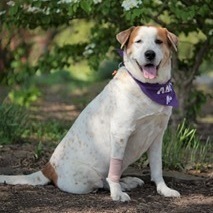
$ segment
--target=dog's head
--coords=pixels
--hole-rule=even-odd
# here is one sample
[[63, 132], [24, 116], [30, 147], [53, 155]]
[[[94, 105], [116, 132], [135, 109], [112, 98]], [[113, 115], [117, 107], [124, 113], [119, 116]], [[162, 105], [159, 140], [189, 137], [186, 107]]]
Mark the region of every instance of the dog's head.
[[128, 29], [117, 34], [116, 38], [120, 43], [122, 48], [124, 48], [124, 63], [127, 69], [131, 72], [134, 77], [143, 82], [156, 83], [163, 83], [171, 78], [171, 50], [177, 51], [177, 44], [178, 40], [176, 36], [165, 28], [150, 26], [139, 26], [137, 27], [132, 27]]

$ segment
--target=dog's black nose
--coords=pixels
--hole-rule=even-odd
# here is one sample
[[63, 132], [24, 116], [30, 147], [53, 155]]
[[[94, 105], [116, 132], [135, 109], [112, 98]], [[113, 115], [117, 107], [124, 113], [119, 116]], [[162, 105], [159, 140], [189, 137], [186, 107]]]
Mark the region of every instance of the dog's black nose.
[[151, 50], [147, 50], [145, 53], [145, 55], [146, 59], [150, 60], [150, 61], [154, 59], [156, 54], [155, 52]]

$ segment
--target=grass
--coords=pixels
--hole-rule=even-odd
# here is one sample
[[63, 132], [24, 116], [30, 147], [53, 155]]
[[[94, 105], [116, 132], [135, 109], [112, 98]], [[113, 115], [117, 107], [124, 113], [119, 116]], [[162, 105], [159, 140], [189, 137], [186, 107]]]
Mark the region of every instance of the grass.
[[64, 123], [54, 120], [40, 121], [34, 120], [36, 121], [31, 121], [31, 123], [25, 130], [22, 135], [22, 139], [23, 138], [26, 140], [33, 140], [50, 143], [54, 145], [58, 143], [65, 135], [68, 129], [67, 125], [64, 124]]
[[31, 120], [29, 115], [30, 113], [26, 108], [15, 105], [4, 104], [0, 106], [0, 139], [1, 137], [0, 143], [1, 145], [14, 143], [22, 141], [33, 140], [40, 141], [53, 142], [57, 143], [63, 138], [69, 127], [63, 123], [55, 120], [40, 121], [36, 120]]
[[169, 128], [165, 134], [163, 148], [163, 163], [165, 168], [182, 170], [193, 169], [200, 169], [201, 167], [205, 167], [205, 165], [212, 164], [213, 160], [211, 155], [213, 148], [212, 144], [208, 138], [206, 142], [201, 141], [197, 134], [196, 129], [188, 126], [186, 120], [183, 120], [179, 125], [176, 131], [170, 129]]
[[12, 142], [18, 142], [21, 138], [22, 135], [28, 124], [28, 113], [26, 113], [26, 109], [22, 107], [15, 105], [3, 104], [1, 105], [0, 106], [0, 135], [1, 141], [0, 139], [0, 144], [8, 144]]

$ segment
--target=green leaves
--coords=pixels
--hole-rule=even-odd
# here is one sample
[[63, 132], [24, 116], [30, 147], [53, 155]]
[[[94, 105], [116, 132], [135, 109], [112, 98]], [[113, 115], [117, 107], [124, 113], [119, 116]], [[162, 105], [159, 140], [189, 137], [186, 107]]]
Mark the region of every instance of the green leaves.
[[18, 5], [15, 4], [15, 5], [11, 7], [9, 11], [9, 15], [14, 16], [16, 15], [19, 9]]
[[91, 12], [92, 8], [92, 1], [90, 0], [81, 0], [80, 3], [81, 8], [88, 14]]
[[38, 88], [34, 86], [29, 86], [31, 87], [25, 87], [14, 90], [11, 91], [8, 96], [11, 102], [12, 103], [16, 105], [27, 107], [29, 107], [32, 103], [36, 101], [41, 94], [41, 93]]
[[[22, 63], [22, 58], [20, 54], [18, 57], [17, 49], [12, 51], [10, 65], [6, 72], [4, 81], [11, 85], [20, 84], [26, 81], [32, 73], [41, 72], [46, 72], [52, 70], [61, 69], [69, 66], [72, 62], [77, 62], [83, 59], [88, 61], [90, 68], [97, 70], [102, 62], [108, 58], [112, 59], [116, 58], [115, 49], [120, 46], [114, 37], [117, 33], [133, 25], [149, 24], [153, 23], [167, 28], [174, 33], [178, 35], [185, 35], [188, 39], [187, 41], [188, 45], [184, 45], [185, 40], [182, 42], [180, 37], [180, 44], [182, 44], [184, 50], [189, 50], [188, 46], [193, 46], [192, 51], [184, 57], [180, 57], [183, 51], [179, 51], [179, 57], [176, 62], [178, 67], [174, 68], [180, 73], [184, 69], [184, 75], [190, 78], [190, 74], [193, 66], [196, 62], [199, 55], [199, 51], [202, 47], [202, 39], [197, 32], [203, 35], [206, 40], [209, 40], [209, 44], [212, 45], [212, 8], [210, 0], [198, 0], [194, 1], [174, 0], [167, 1], [157, 0], [143, 0], [134, 7], [134, 1], [131, 6], [129, 1], [125, 1], [126, 6], [130, 9], [125, 11], [124, 0], [109, 0], [105, 1], [91, 0], [66, 0], [50, 1], [21, 0], [14, 3], [13, 6], [6, 5], [0, 2], [0, 11], [7, 11], [0, 14], [1, 30], [5, 30], [6, 25], [11, 32], [16, 28], [35, 29], [41, 28], [46, 30], [52, 28], [57, 29], [58, 32], [65, 26], [72, 28], [72, 19], [83, 19], [95, 24], [90, 34], [88, 32], [88, 39], [81, 42], [70, 45], [64, 45], [60, 47], [56, 44], [52, 44], [50, 52], [45, 52], [39, 59], [36, 64], [28, 63]], [[84, 54], [87, 44], [94, 44], [95, 48], [88, 54]], [[194, 32], [197, 39], [196, 48], [191, 39], [191, 32]], [[211, 55], [210, 47], [202, 57], [209, 60]], [[194, 98], [195, 102], [203, 103], [200, 93]], [[198, 66], [194, 72], [194, 76], [201, 74]]]

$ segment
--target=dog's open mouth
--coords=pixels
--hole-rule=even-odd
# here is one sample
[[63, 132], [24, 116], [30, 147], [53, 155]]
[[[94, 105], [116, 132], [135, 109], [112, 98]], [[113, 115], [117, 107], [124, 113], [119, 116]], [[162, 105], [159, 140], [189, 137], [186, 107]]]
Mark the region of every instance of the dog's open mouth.
[[153, 79], [157, 77], [157, 71], [159, 66], [155, 66], [154, 64], [147, 64], [141, 67], [144, 77], [145, 78], [149, 79]]

